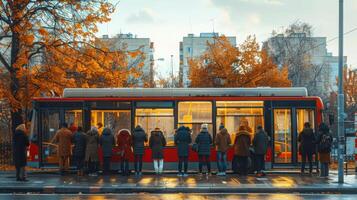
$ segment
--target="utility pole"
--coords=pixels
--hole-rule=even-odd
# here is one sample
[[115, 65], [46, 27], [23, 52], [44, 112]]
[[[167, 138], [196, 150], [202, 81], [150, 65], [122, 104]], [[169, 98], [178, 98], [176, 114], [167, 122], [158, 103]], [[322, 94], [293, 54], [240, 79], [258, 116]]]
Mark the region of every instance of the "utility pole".
[[173, 67], [173, 55], [171, 55], [171, 87], [174, 88], [174, 82]]
[[344, 93], [343, 88], [344, 90], [343, 83], [343, 0], [339, 0], [339, 57], [338, 64], [339, 62], [338, 81], [338, 182], [343, 184], [344, 180], [344, 171], [343, 167], [344, 157], [343, 153], [344, 147], [344, 114]]

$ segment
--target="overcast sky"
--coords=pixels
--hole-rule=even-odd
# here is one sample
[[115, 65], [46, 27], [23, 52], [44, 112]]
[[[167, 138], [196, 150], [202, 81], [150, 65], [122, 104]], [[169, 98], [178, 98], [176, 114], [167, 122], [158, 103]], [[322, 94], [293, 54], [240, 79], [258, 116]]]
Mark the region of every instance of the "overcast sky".
[[[248, 35], [255, 35], [260, 42], [266, 40], [270, 35], [273, 30], [281, 30], [297, 20], [309, 23], [313, 26], [314, 36], [320, 36], [327, 37], [328, 40], [338, 36], [338, 0], [121, 0], [118, 4], [116, 12], [112, 15], [112, 21], [106, 24], [99, 25], [99, 31], [98, 36], [105, 34], [112, 36], [121, 33], [131, 33], [140, 37], [149, 37], [154, 44], [155, 48], [155, 59], [164, 57], [165, 61], [156, 61], [155, 67], [164, 75], [170, 73], [170, 54], [174, 55], [174, 63], [175, 71], [178, 71], [179, 59], [179, 41], [182, 41], [182, 37], [190, 33], [197, 35], [201, 32], [212, 32], [213, 28], [217, 32], [230, 36], [236, 36], [238, 43], [242, 42]], [[357, 30], [345, 36], [345, 54], [348, 58], [348, 64], [357, 67]], [[345, 0], [345, 32], [357, 27], [357, 0]], [[328, 43], [327, 49], [336, 56], [338, 51], [338, 40], [337, 39]]]

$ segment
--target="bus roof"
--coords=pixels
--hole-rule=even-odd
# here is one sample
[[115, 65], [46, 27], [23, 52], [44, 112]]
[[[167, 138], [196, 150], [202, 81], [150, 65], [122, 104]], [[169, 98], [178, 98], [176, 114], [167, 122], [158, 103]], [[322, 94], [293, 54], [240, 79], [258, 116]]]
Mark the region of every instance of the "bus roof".
[[63, 96], [65, 98], [84, 98], [119, 97], [172, 97], [209, 96], [245, 96], [250, 97], [259, 96], [263, 96], [298, 97], [304, 97], [308, 96], [307, 89], [303, 87], [277, 88], [263, 87], [256, 88], [68, 88], [64, 89]]

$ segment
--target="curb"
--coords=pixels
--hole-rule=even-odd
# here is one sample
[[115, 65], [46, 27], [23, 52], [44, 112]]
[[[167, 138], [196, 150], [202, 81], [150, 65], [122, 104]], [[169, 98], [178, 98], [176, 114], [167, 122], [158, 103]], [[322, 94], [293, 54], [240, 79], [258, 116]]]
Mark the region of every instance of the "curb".
[[328, 187], [284, 187], [280, 188], [266, 187], [256, 187], [252, 186], [248, 187], [239, 187], [235, 188], [229, 187], [105, 187], [93, 186], [89, 187], [77, 186], [73, 186], [69, 187], [65, 186], [45, 186], [41, 187], [35, 186], [4, 186], [0, 188], [0, 193], [23, 193], [60, 194], [76, 194], [80, 193], [85, 194], [100, 194], [111, 193], [116, 194], [121, 193], [154, 193], [158, 194], [167, 193], [278, 193], [327, 193], [350, 194], [357, 194], [357, 187], [350, 187], [343, 185], [339, 185]]

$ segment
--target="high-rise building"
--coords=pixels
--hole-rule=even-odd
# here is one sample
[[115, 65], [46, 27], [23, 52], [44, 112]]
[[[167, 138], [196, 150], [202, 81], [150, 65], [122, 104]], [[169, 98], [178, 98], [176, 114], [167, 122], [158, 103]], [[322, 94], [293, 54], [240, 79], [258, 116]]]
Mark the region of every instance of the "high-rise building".
[[142, 52], [143, 57], [137, 57], [133, 58], [129, 56], [128, 59], [128, 67], [137, 64], [138, 60], [144, 64], [142, 68], [141, 67], [142, 73], [142, 78], [141, 76], [137, 85], [143, 87], [145, 83], [154, 83], [154, 74], [153, 70], [154, 60], [154, 43], [150, 41], [150, 38], [139, 38], [130, 33], [127, 34], [119, 34], [111, 38], [107, 35], [103, 35], [102, 38], [97, 38], [100, 40], [109, 44], [112, 51], [113, 50], [124, 50], [128, 52], [131, 52], [139, 50]]
[[[200, 33], [200, 36], [196, 36], [193, 34], [188, 34], [185, 38], [184, 36], [182, 42], [180, 42], [180, 69], [179, 67], [180, 75], [180, 84], [184, 87], [189, 87], [190, 83], [189, 76], [189, 67], [188, 63], [190, 59], [193, 59], [198, 58], [204, 54], [207, 50], [208, 46], [207, 47], [207, 43], [213, 43], [215, 39], [215, 38], [219, 37], [219, 34], [215, 32], [211, 32], [213, 33]], [[233, 46], [236, 46], [236, 37], [226, 37]]]
[[[263, 46], [276, 64], [280, 67], [287, 66], [289, 71], [289, 78], [292, 82], [292, 86], [300, 86], [307, 87], [309, 91], [313, 95], [323, 95], [322, 93], [328, 94], [332, 91], [336, 90], [336, 78], [338, 70], [338, 57], [327, 51], [327, 41], [326, 37], [314, 37], [308, 36], [304, 33], [293, 33], [289, 35], [278, 34], [264, 42]], [[348, 58], [344, 57], [344, 63], [346, 64]]]

